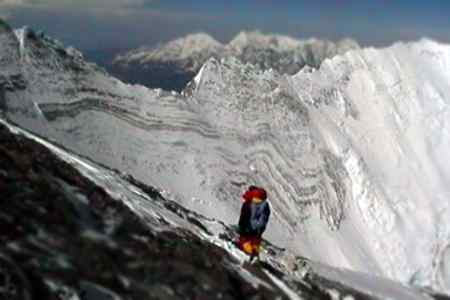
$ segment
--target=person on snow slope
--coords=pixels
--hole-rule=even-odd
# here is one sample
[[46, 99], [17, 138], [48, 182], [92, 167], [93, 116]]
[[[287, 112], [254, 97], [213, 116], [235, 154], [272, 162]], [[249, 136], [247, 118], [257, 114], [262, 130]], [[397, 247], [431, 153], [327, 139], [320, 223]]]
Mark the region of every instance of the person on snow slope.
[[267, 200], [267, 193], [263, 188], [255, 186], [250, 186], [246, 192], [242, 195], [243, 204], [242, 204], [238, 227], [239, 238], [237, 243], [239, 248], [244, 252], [250, 256], [250, 263], [255, 257], [259, 257], [260, 247], [262, 239], [262, 235], [266, 228], [271, 213], [269, 204]]

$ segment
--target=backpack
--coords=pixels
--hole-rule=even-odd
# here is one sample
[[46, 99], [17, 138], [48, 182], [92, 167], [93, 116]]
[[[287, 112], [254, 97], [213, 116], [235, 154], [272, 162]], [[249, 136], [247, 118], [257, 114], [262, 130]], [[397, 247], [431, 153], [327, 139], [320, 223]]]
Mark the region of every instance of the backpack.
[[270, 213], [270, 209], [269, 205], [267, 201], [264, 201], [260, 203], [251, 203], [251, 210], [250, 225], [251, 231], [257, 233], [255, 234], [261, 235], [265, 230], [269, 219]]

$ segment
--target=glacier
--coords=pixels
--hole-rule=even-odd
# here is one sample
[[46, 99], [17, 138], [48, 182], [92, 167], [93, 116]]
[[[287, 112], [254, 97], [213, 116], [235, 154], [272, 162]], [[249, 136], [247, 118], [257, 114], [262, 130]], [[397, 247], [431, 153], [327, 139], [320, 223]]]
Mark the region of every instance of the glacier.
[[448, 183], [450, 179], [450, 166], [445, 157], [450, 147], [449, 114], [450, 80], [450, 46], [425, 39], [417, 42], [396, 44], [384, 49], [369, 48], [351, 51], [324, 61], [319, 69], [305, 68], [293, 76], [282, 75], [272, 70], [265, 71], [232, 58], [207, 60], [196, 77], [181, 94], [124, 84], [96, 66], [85, 61], [79, 52], [29, 30], [14, 32], [0, 23], [0, 107], [4, 118], [81, 156], [113, 169], [130, 174], [142, 182], [160, 188], [161, 194], [200, 214], [232, 225], [236, 222], [240, 206], [239, 195], [247, 185], [255, 183], [267, 187], [274, 214], [265, 237], [271, 242], [319, 263], [370, 274], [450, 293], [450, 268], [448, 260], [450, 240]]

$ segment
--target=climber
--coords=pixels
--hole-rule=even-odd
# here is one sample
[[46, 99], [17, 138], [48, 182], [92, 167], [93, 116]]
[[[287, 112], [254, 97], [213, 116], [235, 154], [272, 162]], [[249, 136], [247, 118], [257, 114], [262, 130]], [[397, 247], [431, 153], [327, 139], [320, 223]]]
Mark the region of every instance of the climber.
[[250, 186], [246, 192], [242, 196], [243, 203], [239, 220], [238, 228], [239, 238], [237, 244], [240, 249], [250, 256], [250, 263], [255, 257], [259, 258], [260, 245], [262, 240], [262, 236], [268, 222], [270, 214], [270, 207], [267, 198], [267, 193], [262, 187]]

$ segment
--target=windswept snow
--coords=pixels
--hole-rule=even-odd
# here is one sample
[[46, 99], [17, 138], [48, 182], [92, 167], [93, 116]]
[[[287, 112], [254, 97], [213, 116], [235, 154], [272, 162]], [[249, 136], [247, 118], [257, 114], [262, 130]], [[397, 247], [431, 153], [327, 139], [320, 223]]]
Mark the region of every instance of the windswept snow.
[[271, 279], [274, 284], [278, 286], [281, 290], [283, 290], [286, 295], [292, 300], [300, 300], [303, 298], [301, 298], [288, 287], [287, 287], [285, 283], [284, 283], [269, 272], [268, 271], [264, 271], [267, 276]]
[[383, 50], [368, 49], [361, 51], [353, 51], [325, 62], [318, 71], [311, 73], [300, 72], [292, 80], [301, 100], [315, 108], [310, 111], [312, 123], [325, 143], [342, 163], [351, 181], [351, 201], [346, 212], [347, 218], [339, 232], [347, 235], [344, 244], [352, 244], [351, 240], [359, 240], [358, 247], [362, 262], [367, 257], [375, 258], [377, 268], [383, 275], [407, 281], [415, 274], [415, 278], [428, 278], [427, 284], [438, 283], [429, 277], [441, 267], [436, 263], [436, 249], [448, 244], [450, 226], [441, 216], [450, 217], [448, 183], [450, 179], [450, 165], [444, 154], [450, 149], [449, 121], [450, 87], [450, 47], [426, 39], [417, 43], [398, 44]]
[[[420, 300], [429, 300], [433, 298], [413, 288], [401, 285], [397, 282], [384, 279], [379, 277], [375, 277], [360, 273], [355, 273], [350, 271], [331, 268], [320, 264], [311, 263], [311, 267], [313, 271], [317, 276], [340, 283], [347, 286], [350, 286], [356, 290], [362, 291], [366, 294], [378, 299], [397, 299]], [[341, 299], [338, 296], [337, 299]]]

